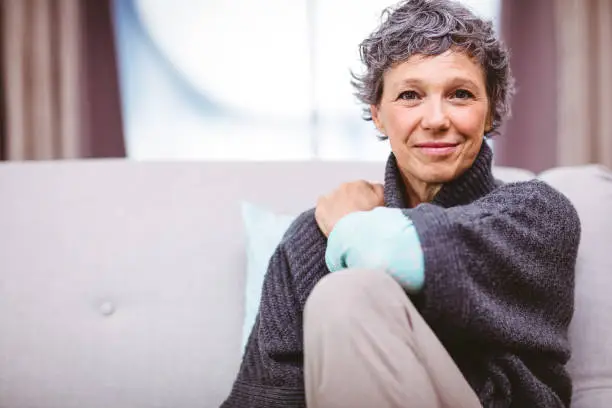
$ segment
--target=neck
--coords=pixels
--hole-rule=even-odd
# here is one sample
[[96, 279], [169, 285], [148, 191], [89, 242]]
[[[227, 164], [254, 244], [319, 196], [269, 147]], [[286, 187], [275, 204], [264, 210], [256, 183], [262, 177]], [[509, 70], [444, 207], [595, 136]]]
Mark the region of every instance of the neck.
[[431, 202], [442, 187], [442, 183], [428, 183], [417, 180], [400, 172], [406, 189], [405, 193], [407, 205], [412, 208], [417, 206], [422, 203]]

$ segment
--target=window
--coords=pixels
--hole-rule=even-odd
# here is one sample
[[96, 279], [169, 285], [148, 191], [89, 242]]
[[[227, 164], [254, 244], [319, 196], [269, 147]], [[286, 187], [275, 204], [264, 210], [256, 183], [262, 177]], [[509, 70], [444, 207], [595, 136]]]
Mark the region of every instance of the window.
[[[378, 141], [372, 123], [361, 120], [361, 107], [353, 97], [349, 71], [359, 69], [357, 44], [377, 25], [381, 10], [391, 3], [387, 0], [300, 0], [179, 0], [116, 0], [114, 4], [119, 55], [126, 142], [129, 157], [140, 159], [288, 160], [321, 159], [385, 160], [389, 150], [387, 143]], [[499, 0], [463, 1], [477, 12], [491, 19], [497, 17]]]

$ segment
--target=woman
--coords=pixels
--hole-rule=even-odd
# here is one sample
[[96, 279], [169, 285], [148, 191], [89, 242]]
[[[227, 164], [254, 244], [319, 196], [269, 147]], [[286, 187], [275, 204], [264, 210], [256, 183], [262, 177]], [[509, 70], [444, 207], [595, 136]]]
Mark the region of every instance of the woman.
[[353, 80], [359, 97], [367, 106], [367, 116], [390, 143], [392, 152], [387, 164], [384, 186], [361, 181], [348, 183], [320, 199], [315, 209], [303, 213], [287, 232], [271, 260], [263, 289], [260, 311], [248, 343], [238, 377], [224, 407], [459, 407], [569, 407], [572, 384], [564, 367], [570, 356], [567, 332], [573, 309], [574, 270], [580, 233], [578, 216], [567, 198], [540, 181], [501, 185], [491, 176], [491, 153], [484, 136], [496, 132], [507, 115], [513, 87], [506, 50], [495, 36], [490, 25], [457, 3], [443, 0], [408, 0], [387, 12], [379, 28], [361, 44], [361, 56], [367, 71]]

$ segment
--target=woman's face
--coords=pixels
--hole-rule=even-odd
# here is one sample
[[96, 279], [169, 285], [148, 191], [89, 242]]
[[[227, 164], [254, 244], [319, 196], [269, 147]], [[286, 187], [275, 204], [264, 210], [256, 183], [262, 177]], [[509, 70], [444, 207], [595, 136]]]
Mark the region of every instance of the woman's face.
[[427, 56], [415, 55], [386, 71], [383, 77], [383, 91], [380, 104], [371, 106], [372, 117], [379, 131], [388, 137], [394, 154], [404, 177], [411, 183], [441, 184], [456, 178], [472, 165], [482, 145], [485, 131], [490, 125], [489, 103], [486, 91], [485, 76], [481, 66], [464, 53], [450, 50], [437, 56]]

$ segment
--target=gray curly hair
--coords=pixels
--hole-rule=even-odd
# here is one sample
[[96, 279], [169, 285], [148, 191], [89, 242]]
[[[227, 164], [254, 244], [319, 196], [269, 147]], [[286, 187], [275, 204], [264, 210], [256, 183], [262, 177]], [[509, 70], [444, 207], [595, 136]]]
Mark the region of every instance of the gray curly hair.
[[514, 89], [514, 80], [509, 65], [509, 54], [505, 46], [496, 36], [491, 22], [479, 18], [468, 9], [456, 1], [444, 0], [405, 0], [394, 6], [390, 7], [383, 11], [381, 25], [361, 43], [359, 47], [361, 60], [366, 69], [363, 75], [352, 73], [352, 84], [356, 90], [355, 94], [360, 101], [365, 104], [363, 118], [371, 121], [370, 105], [379, 105], [383, 89], [383, 75], [386, 70], [416, 54], [432, 56], [441, 54], [452, 48], [466, 53], [480, 63], [485, 74], [486, 89], [490, 104], [491, 128], [486, 135], [491, 136], [497, 132], [504, 119], [510, 115], [510, 105]]

